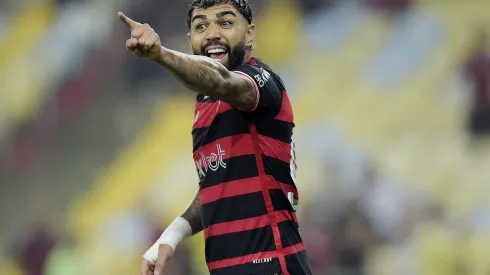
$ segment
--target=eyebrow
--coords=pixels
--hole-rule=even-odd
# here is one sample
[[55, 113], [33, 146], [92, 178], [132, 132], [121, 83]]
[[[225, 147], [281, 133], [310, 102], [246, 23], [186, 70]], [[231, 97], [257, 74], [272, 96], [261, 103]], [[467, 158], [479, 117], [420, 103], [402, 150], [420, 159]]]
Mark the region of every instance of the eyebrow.
[[[235, 17], [236, 17], [236, 14], [232, 11], [224, 11], [216, 14], [216, 17], [219, 18], [224, 17], [226, 15], [231, 15]], [[192, 18], [191, 23], [198, 19], [206, 20], [207, 18], [207, 16], [205, 15], [196, 15]]]
[[226, 15], [231, 15], [235, 17], [236, 17], [236, 14], [232, 11], [222, 11], [224, 12], [220, 12], [216, 14], [216, 17], [219, 18], [224, 17]]
[[198, 19], [206, 20], [207, 18], [207, 16], [203, 15], [196, 15], [192, 18], [191, 22], [193, 22]]

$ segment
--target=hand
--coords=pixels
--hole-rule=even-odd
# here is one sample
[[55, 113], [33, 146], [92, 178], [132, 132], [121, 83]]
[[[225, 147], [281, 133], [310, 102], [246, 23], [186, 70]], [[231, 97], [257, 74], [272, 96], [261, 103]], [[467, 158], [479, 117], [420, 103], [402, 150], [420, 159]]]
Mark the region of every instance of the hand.
[[126, 41], [126, 48], [134, 54], [141, 57], [146, 57], [153, 60], [157, 60], [160, 56], [161, 49], [162, 45], [158, 34], [147, 24], [142, 24], [135, 21], [125, 15], [121, 12], [119, 12], [118, 15], [122, 22], [126, 24], [130, 28], [131, 32], [131, 38]]
[[163, 275], [163, 271], [166, 264], [173, 256], [174, 252], [172, 248], [168, 245], [162, 243], [159, 247], [158, 254], [158, 258], [157, 262], [155, 266], [149, 261], [145, 259], [143, 261], [141, 272], [142, 275]]

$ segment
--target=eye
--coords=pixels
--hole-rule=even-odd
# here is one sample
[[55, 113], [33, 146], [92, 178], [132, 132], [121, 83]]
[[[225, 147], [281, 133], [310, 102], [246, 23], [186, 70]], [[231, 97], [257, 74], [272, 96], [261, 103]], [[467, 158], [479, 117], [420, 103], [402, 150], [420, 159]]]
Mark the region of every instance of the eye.
[[203, 30], [205, 28], [205, 24], [201, 23], [197, 25], [196, 25], [195, 29], [199, 31]]
[[223, 21], [222, 23], [221, 21], [221, 26], [228, 27], [234, 24], [230, 21]]

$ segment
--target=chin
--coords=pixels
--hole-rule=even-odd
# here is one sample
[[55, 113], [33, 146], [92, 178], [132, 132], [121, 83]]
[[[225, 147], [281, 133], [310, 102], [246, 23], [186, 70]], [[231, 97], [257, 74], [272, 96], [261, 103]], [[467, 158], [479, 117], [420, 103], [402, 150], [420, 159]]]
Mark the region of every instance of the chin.
[[220, 58], [212, 58], [217, 61], [229, 69], [229, 58], [227, 53], [226, 55]]

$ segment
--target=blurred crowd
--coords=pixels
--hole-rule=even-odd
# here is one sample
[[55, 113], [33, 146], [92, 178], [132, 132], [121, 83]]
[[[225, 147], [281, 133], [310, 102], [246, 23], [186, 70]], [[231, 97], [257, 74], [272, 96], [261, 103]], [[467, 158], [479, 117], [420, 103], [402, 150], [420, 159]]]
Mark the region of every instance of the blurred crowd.
[[[175, 214], [147, 197], [138, 201], [137, 207], [120, 211], [106, 219], [97, 231], [95, 250], [109, 250], [93, 252], [80, 244], [69, 217], [68, 209], [78, 195], [88, 191], [93, 180], [143, 129], [161, 103], [183, 94], [191, 101], [191, 95], [155, 64], [132, 57], [121, 46], [129, 33], [117, 25], [116, 12], [121, 9], [137, 21], [149, 23], [160, 35], [169, 48], [187, 52], [185, 15], [189, 1], [173, 1], [170, 9], [167, 1], [143, 0], [139, 1], [41, 0], [7, 1], [0, 2], [0, 74], [5, 73], [0, 79], [0, 223], [0, 275], [60, 275], [101, 274], [92, 271], [126, 272], [127, 264], [138, 266], [141, 253], [156, 239]], [[304, 142], [311, 152], [307, 153], [319, 166], [314, 192], [308, 192], [298, 213], [305, 242], [314, 274], [484, 275], [490, 272], [486, 253], [490, 253], [490, 244], [485, 237], [490, 233], [490, 207], [483, 205], [456, 216], [424, 188], [414, 188], [382, 170], [369, 154], [343, 139], [337, 130], [318, 133], [300, 132], [314, 142]], [[471, 143], [487, 143], [490, 132], [490, 58], [488, 30], [478, 26], [467, 30], [472, 38], [459, 62], [457, 78], [464, 84], [460, 90], [468, 91], [465, 126], [459, 131], [466, 131]], [[412, 18], [421, 19], [417, 1], [403, 0], [280, 0], [281, 10], [299, 10], [301, 22], [322, 22], [322, 12], [343, 11], [339, 6], [346, 6], [349, 12], [359, 12], [360, 17], [380, 17], [391, 28], [409, 37], [412, 32], [403, 28]], [[200, 247], [193, 242], [187, 242], [180, 246], [168, 274], [178, 275], [205, 274], [197, 265], [196, 257], [202, 257]], [[410, 55], [404, 59], [394, 50], [392, 63], [385, 66], [376, 54], [372, 74], [376, 85], [390, 85], [386, 75], [394, 79], [406, 73], [397, 61], [412, 64]], [[429, 41], [441, 32], [431, 20], [422, 21], [429, 36], [414, 38], [417, 43], [408, 45], [415, 55], [424, 55], [423, 49], [432, 47]], [[31, 54], [15, 56], [6, 53], [16, 37], [35, 44], [36, 49], [26, 48]], [[24, 24], [46, 24], [42, 37], [31, 36], [20, 21], [24, 18], [35, 18]], [[257, 16], [275, 1], [250, 0]], [[117, 259], [92, 259], [100, 255], [110, 255], [117, 251]], [[316, 128], [332, 129], [327, 123], [312, 122]], [[12, 25], [18, 25], [22, 33], [12, 33]], [[349, 24], [339, 20], [341, 30]], [[26, 69], [18, 77], [18, 68]], [[312, 30], [311, 36], [322, 36]], [[294, 83], [294, 79], [286, 78], [286, 82]], [[319, 53], [329, 52], [326, 46]], [[292, 89], [293, 95], [303, 92]]]
[[489, 48], [490, 42], [488, 35], [483, 29], [475, 32], [474, 42], [469, 52], [468, 57], [462, 69], [463, 74], [471, 90], [471, 101], [470, 114], [468, 120], [468, 130], [474, 138], [487, 137], [490, 133], [490, 52]]

